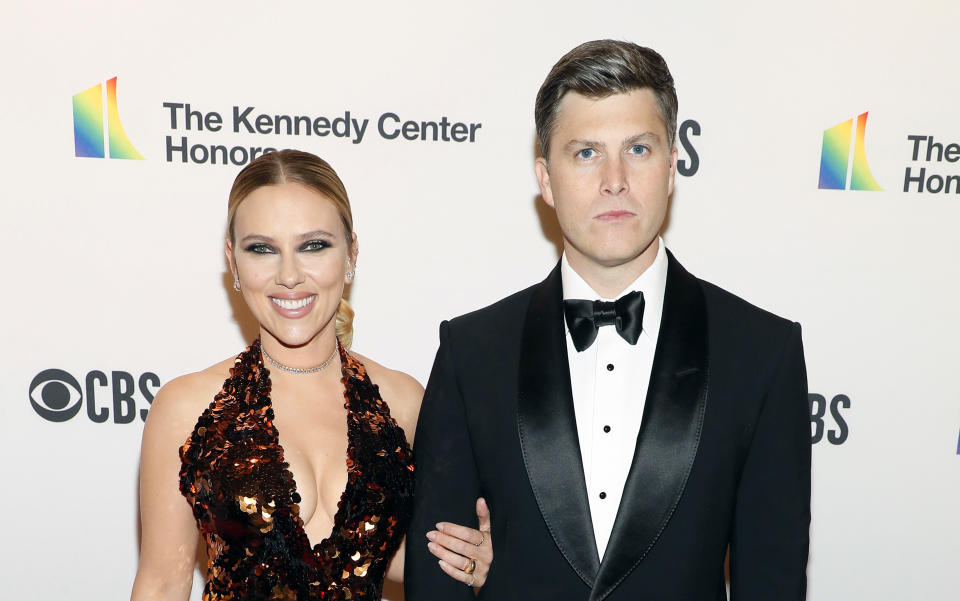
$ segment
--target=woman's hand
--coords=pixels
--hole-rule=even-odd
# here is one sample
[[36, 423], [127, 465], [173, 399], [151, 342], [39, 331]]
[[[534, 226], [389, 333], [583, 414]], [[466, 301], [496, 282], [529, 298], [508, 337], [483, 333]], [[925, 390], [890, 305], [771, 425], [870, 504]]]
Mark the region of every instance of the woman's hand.
[[494, 556], [490, 532], [491, 524], [489, 510], [484, 499], [479, 497], [476, 504], [476, 510], [480, 530], [446, 522], [437, 523], [437, 529], [427, 533], [429, 551], [438, 558], [441, 569], [451, 577], [477, 590], [485, 584]]

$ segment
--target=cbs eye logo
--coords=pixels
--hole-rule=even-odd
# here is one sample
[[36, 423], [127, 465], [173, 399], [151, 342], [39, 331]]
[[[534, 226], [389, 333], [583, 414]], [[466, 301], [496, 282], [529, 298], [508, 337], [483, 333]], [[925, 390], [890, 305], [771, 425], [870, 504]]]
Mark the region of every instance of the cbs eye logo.
[[74, 418], [86, 405], [87, 418], [96, 423], [104, 423], [112, 416], [114, 423], [120, 424], [131, 423], [138, 415], [144, 422], [151, 403], [160, 384], [159, 376], [151, 372], [145, 372], [137, 379], [126, 371], [111, 371], [109, 377], [104, 371], [94, 370], [86, 374], [83, 387], [73, 375], [63, 370], [51, 368], [40, 372], [31, 381], [29, 389], [29, 400], [36, 413], [45, 420], [53, 422], [64, 422]]
[[39, 373], [32, 381], [30, 385], [30, 401], [35, 411], [46, 420], [54, 422], [62, 422], [73, 418], [80, 410], [82, 406], [82, 397], [79, 383], [71, 374], [59, 369], [48, 369]]

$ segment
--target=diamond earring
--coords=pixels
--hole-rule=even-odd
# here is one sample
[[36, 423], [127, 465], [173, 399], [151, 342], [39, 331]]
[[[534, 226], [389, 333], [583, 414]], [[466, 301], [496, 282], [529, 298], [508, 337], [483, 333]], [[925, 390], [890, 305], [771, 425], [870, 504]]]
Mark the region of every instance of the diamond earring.
[[240, 285], [239, 278], [235, 277], [235, 279], [233, 287], [235, 291], [240, 292], [241, 290]]

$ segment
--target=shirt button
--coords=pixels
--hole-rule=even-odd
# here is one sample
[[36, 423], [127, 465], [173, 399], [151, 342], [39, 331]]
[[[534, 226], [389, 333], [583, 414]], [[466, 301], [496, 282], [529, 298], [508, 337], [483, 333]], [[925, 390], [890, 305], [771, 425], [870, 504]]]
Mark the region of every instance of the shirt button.
[[610, 364], [607, 364], [606, 368], [608, 371], [612, 371], [614, 370], [614, 366], [611, 362]]
[[611, 431], [611, 427], [609, 425], [605, 425], [603, 428], [603, 430], [605, 433], [609, 433]]
[[600, 499], [605, 499], [607, 495], [606, 494], [605, 492], [600, 492], [599, 495]]

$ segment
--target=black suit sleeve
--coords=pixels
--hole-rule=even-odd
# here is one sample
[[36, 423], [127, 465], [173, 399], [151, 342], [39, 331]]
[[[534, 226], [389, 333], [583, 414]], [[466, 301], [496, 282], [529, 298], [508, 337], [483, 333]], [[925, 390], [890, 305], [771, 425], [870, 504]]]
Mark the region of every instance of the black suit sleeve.
[[811, 437], [806, 375], [799, 323], [793, 325], [767, 391], [747, 454], [738, 490], [731, 543], [731, 583], [732, 601], [795, 601], [804, 599], [806, 591], [806, 566], [809, 546]]
[[437, 522], [444, 521], [477, 527], [475, 505], [479, 492], [479, 484], [462, 396], [459, 389], [452, 358], [453, 353], [449, 323], [443, 322], [440, 327], [440, 345], [421, 406], [415, 438], [415, 499], [413, 516], [406, 540], [405, 573], [405, 600], [413, 601], [471, 600], [475, 598], [472, 589], [446, 575], [438, 565], [438, 559], [427, 550], [426, 532], [434, 529]]

